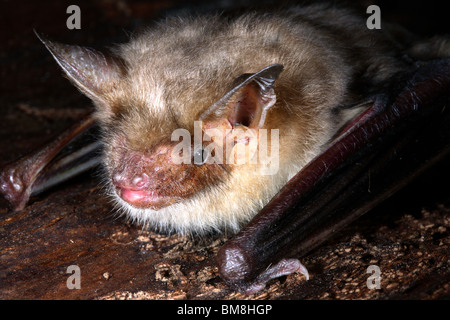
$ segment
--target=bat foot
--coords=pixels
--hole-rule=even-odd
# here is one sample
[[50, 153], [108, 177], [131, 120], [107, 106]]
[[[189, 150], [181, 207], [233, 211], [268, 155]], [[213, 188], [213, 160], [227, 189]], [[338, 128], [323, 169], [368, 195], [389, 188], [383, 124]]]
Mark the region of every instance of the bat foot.
[[266, 285], [270, 280], [284, 276], [294, 273], [300, 273], [304, 275], [307, 281], [309, 279], [309, 274], [307, 268], [297, 259], [283, 259], [274, 265], [269, 267], [262, 273], [252, 282], [248, 285], [239, 290], [248, 295], [254, 294], [264, 289]]

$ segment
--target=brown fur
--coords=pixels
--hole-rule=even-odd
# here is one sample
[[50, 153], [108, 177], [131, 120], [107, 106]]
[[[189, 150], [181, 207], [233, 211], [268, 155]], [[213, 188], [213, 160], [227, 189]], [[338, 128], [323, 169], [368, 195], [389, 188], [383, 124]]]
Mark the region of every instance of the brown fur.
[[[74, 47], [68, 51], [78, 54], [68, 54], [55, 44], [49, 42], [45, 43], [73, 82], [95, 102], [99, 119], [103, 127], [105, 147], [105, 165], [110, 179], [121, 185], [131, 185], [136, 177], [146, 174], [147, 190], [168, 198], [149, 206], [144, 199], [132, 205], [120, 198], [120, 192], [111, 186], [111, 194], [132, 219], [151, 226], [183, 232], [201, 232], [206, 230], [226, 228], [236, 230], [262, 208], [281, 187], [291, 177], [318, 153], [348, 118], [339, 111], [339, 106], [354, 103], [389, 84], [391, 79], [408, 66], [400, 58], [404, 50], [380, 30], [367, 30], [365, 23], [365, 12], [359, 17], [345, 10], [319, 5], [301, 9], [297, 8], [281, 13], [266, 14], [252, 13], [235, 18], [219, 16], [171, 18], [132, 38], [129, 43], [118, 46], [114, 51], [112, 60], [102, 58], [102, 54]], [[277, 103], [269, 109], [262, 129], [278, 129], [280, 133], [279, 170], [275, 175], [258, 175], [259, 165], [229, 165], [207, 164], [198, 166], [193, 164], [171, 165], [170, 151], [175, 143], [169, 140], [174, 129], [184, 128], [193, 134], [193, 124], [217, 101], [232, 89], [240, 75], [255, 73], [272, 64], [281, 64], [285, 68], [273, 85]], [[205, 125], [216, 126], [217, 119], [211, 115], [205, 119]], [[79, 74], [63, 64], [65, 60], [78, 65]], [[80, 57], [89, 55], [88, 62], [80, 62]], [[247, 99], [252, 103], [258, 99], [253, 96]]]

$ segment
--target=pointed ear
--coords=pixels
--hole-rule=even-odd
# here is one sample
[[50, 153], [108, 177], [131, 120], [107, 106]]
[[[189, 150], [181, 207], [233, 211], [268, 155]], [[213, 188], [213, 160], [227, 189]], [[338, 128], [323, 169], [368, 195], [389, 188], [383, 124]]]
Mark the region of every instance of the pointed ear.
[[264, 125], [267, 112], [276, 102], [276, 96], [273, 87], [275, 81], [283, 70], [283, 66], [279, 64], [275, 64], [267, 67], [254, 74], [244, 74], [236, 79], [237, 84], [220, 99], [210, 107], [201, 115], [200, 120], [207, 119], [226, 119], [232, 127], [239, 124], [252, 128], [260, 128]]
[[103, 104], [102, 94], [112, 89], [120, 78], [123, 72], [123, 66], [119, 60], [111, 57], [107, 57], [101, 53], [90, 48], [62, 44], [50, 41], [41, 36], [35, 31], [36, 35], [49, 51], [71, 81], [87, 96], [96, 102]]

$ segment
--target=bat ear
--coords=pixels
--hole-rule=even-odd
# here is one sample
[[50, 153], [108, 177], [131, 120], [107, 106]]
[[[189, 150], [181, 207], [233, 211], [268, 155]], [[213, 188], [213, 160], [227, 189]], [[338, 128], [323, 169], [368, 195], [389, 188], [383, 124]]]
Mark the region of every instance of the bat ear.
[[210, 107], [201, 115], [200, 120], [207, 119], [215, 119], [219, 118], [228, 120], [229, 124], [233, 127], [238, 124], [246, 126], [250, 128], [260, 128], [264, 125], [267, 112], [276, 102], [276, 96], [273, 87], [275, 81], [283, 70], [283, 66], [279, 64], [273, 64], [253, 74], [243, 74], [236, 79], [237, 84], [220, 99]]
[[103, 103], [102, 94], [113, 88], [119, 79], [123, 72], [123, 66], [118, 59], [107, 57], [100, 52], [86, 47], [62, 44], [50, 41], [39, 34], [35, 31], [36, 35], [49, 51], [68, 77], [83, 93], [96, 102]]

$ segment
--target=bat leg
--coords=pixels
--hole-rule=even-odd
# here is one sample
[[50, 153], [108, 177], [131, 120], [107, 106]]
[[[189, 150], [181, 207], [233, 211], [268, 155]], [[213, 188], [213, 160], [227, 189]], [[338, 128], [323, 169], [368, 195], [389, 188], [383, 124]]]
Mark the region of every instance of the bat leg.
[[326, 150], [315, 158], [287, 183], [271, 201], [235, 236], [220, 249], [217, 255], [217, 263], [221, 277], [231, 288], [246, 293], [254, 293], [263, 288], [267, 281], [277, 276], [304, 270], [298, 260], [353, 221], [396, 192], [430, 167], [450, 156], [450, 108], [446, 107], [450, 100], [450, 58], [430, 62], [413, 73], [397, 91], [390, 95], [391, 99], [377, 99], [374, 105], [349, 126], [330, 144]]
[[52, 186], [65, 180], [97, 164], [100, 160], [86, 160], [86, 153], [90, 153], [100, 145], [97, 142], [93, 145], [83, 148], [78, 152], [71, 151], [63, 157], [58, 158], [58, 161], [52, 162], [62, 150], [68, 146], [74, 139], [91, 128], [94, 124], [95, 120], [92, 114], [88, 114], [78, 122], [46, 145], [12, 163], [6, 165], [0, 169], [0, 194], [7, 200], [14, 211], [20, 211], [25, 207], [31, 195], [45, 190]]

